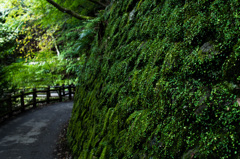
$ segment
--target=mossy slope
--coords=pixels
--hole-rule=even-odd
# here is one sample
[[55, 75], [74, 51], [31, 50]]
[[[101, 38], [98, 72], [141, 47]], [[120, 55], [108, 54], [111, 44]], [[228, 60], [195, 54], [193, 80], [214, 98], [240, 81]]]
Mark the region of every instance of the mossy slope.
[[221, 0], [186, 1], [176, 0], [143, 0], [139, 1], [131, 0], [127, 1], [114, 1], [101, 16], [101, 22], [98, 26], [100, 30], [93, 41], [91, 50], [87, 56], [86, 63], [79, 76], [79, 83], [72, 117], [69, 128], [68, 137], [71, 144], [74, 156], [79, 159], [92, 158], [178, 158], [237, 158], [240, 152], [238, 148], [240, 144], [240, 110], [236, 101], [237, 95], [236, 90], [240, 74], [240, 49], [239, 30], [240, 6], [238, 1], [234, 0], [225, 1]]

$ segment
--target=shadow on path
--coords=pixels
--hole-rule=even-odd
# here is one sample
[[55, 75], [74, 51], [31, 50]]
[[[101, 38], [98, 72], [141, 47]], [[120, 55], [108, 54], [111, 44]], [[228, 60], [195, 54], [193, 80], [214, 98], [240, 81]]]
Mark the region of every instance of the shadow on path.
[[73, 105], [73, 101], [67, 102], [57, 103], [47, 106], [40, 108], [34, 109], [22, 114], [18, 117], [7, 122], [5, 124], [0, 126], [0, 159], [53, 159], [54, 157], [53, 152], [56, 145], [57, 140], [63, 124], [67, 122], [70, 118]]

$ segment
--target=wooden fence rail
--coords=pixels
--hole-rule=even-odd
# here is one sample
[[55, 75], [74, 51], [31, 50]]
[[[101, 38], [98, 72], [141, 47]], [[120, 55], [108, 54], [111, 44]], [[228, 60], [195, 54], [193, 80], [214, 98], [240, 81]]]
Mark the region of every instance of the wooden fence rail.
[[75, 93], [75, 86], [73, 85], [69, 85], [67, 86], [63, 85], [61, 86], [57, 86], [51, 87], [49, 86], [40, 90], [35, 89], [34, 87], [31, 92], [20, 91], [20, 94], [16, 94], [16, 95], [9, 94], [6, 98], [2, 99], [0, 99], [0, 118], [5, 117], [5, 116], [10, 117], [16, 112], [22, 112], [29, 108], [34, 107], [35, 107], [40, 103], [47, 103], [47, 104], [53, 101], [57, 101], [62, 102], [65, 97], [69, 97], [68, 98], [70, 101]]

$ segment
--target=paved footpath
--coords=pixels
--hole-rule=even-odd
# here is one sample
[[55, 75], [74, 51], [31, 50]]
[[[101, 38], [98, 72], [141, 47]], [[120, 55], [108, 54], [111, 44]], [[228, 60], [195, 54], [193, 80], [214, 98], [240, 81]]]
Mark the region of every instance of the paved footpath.
[[40, 108], [33, 109], [22, 114], [11, 120], [6, 122], [0, 126], [0, 159], [54, 159], [55, 157], [53, 154], [56, 144], [59, 135], [62, 127], [70, 118], [73, 105], [73, 102], [61, 102], [63, 103], [58, 103], [47, 106]]

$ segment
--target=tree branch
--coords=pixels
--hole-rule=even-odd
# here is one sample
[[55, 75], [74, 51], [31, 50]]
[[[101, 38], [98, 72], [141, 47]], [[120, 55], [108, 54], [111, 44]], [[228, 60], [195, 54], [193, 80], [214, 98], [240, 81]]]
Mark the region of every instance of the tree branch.
[[66, 13], [80, 20], [83, 20], [92, 19], [92, 17], [81, 15], [69, 9], [63, 7], [58, 4], [52, 0], [47, 0], [47, 2], [48, 2], [58, 9], [59, 10], [64, 13]]
[[107, 7], [107, 5], [103, 3], [99, 2], [101, 1], [90, 0], [89, 1], [98, 5], [101, 5], [103, 7]]

